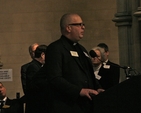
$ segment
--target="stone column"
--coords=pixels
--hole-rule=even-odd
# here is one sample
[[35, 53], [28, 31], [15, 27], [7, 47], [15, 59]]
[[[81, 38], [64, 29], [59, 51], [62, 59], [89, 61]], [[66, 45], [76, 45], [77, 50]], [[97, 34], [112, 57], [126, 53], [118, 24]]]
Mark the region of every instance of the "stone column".
[[[119, 46], [119, 59], [120, 57], [119, 61], [121, 66], [132, 66], [133, 62], [133, 55], [132, 57], [133, 53], [132, 46], [133, 45], [132, 32], [131, 33], [132, 29], [131, 28], [132, 24], [131, 7], [131, 0], [117, 0], [117, 14], [116, 12], [114, 19], [113, 17], [113, 22], [115, 22], [115, 24], [118, 28], [118, 32]], [[123, 69], [121, 69], [121, 80], [122, 82], [125, 78], [126, 80], [126, 75]]]
[[134, 53], [133, 56], [134, 54], [133, 66], [134, 66], [136, 70], [141, 72], [141, 0], [132, 0], [132, 36], [134, 40], [133, 39], [134, 43], [133, 48], [134, 49]]
[[[136, 1], [138, 5], [135, 7], [138, 7], [133, 10], [135, 10], [134, 15], [135, 16], [137, 17], [139, 22], [141, 21], [141, 0], [134, 0]], [[132, 0], [133, 2], [135, 1], [133, 0]]]

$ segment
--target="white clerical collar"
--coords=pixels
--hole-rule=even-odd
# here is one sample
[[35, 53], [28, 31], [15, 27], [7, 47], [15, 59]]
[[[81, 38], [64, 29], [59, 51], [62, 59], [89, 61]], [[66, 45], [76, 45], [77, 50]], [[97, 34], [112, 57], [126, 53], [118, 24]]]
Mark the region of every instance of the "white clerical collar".
[[2, 100], [5, 101], [6, 101], [7, 97], [6, 97]]
[[74, 47], [77, 43], [73, 43]]

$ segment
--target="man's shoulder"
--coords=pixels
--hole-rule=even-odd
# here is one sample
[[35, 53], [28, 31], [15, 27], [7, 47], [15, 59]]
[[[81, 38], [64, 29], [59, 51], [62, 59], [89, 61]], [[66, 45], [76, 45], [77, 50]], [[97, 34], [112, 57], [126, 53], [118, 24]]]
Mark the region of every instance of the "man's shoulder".
[[63, 39], [62, 37], [49, 44], [47, 50], [50, 51], [58, 51], [59, 50], [60, 52], [60, 48], [61, 50], [64, 46], [65, 44], [65, 46], [68, 45], [68, 44], [65, 39]]
[[30, 65], [32, 63], [30, 62], [27, 63], [22, 65], [21, 67], [26, 67]]
[[22, 65], [21, 68], [26, 68], [30, 65], [32, 61], [30, 62], [29, 62], [25, 64]]
[[41, 67], [42, 64], [38, 61], [36, 60], [32, 60], [29, 64], [27, 68], [30, 69], [37, 67]]
[[117, 64], [113, 62], [109, 61], [107, 63], [108, 66], [109, 64], [112, 69], [114, 68], [119, 70], [120, 68], [121, 67]]
[[6, 100], [6, 104], [2, 107], [4, 107], [10, 110], [11, 112], [9, 113], [23, 113], [23, 102], [20, 101], [20, 99], [9, 99], [9, 98]]
[[61, 39], [57, 39], [59, 40], [56, 40], [53, 42], [49, 44], [47, 49], [54, 47], [57, 47], [55, 46], [60, 47], [61, 45]]
[[20, 101], [17, 99], [11, 99], [7, 97], [6, 104], [9, 104], [7, 105], [18, 103]]
[[107, 64], [115, 65], [118, 66], [118, 64], [110, 61], [108, 60]]

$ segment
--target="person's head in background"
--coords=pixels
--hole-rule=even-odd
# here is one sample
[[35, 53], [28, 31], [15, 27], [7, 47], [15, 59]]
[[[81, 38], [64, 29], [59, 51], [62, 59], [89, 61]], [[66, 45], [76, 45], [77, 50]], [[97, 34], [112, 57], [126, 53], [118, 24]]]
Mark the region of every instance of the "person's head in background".
[[78, 14], [72, 13], [67, 13], [69, 14], [64, 14], [60, 20], [60, 27], [62, 35], [66, 36], [66, 37], [74, 42], [78, 42], [79, 40], [83, 38], [84, 31], [85, 27], [81, 18]]
[[96, 67], [102, 64], [105, 59], [104, 58], [104, 49], [103, 49], [99, 47], [95, 47], [91, 49], [95, 52], [97, 56], [93, 58], [91, 58], [93, 66]]
[[29, 46], [29, 53], [32, 59], [34, 59], [35, 53], [36, 48], [40, 45], [39, 44], [35, 43]]
[[47, 45], [40, 45], [36, 48], [35, 53], [35, 58], [33, 58], [37, 60], [41, 63], [44, 64], [45, 62], [45, 54], [47, 49]]
[[109, 60], [108, 59], [109, 54], [109, 50], [108, 45], [107, 45], [104, 43], [100, 43], [96, 46], [103, 48], [105, 52], [104, 55], [105, 53], [105, 61]]
[[6, 96], [6, 89], [2, 83], [0, 81], [0, 100], [3, 100]]

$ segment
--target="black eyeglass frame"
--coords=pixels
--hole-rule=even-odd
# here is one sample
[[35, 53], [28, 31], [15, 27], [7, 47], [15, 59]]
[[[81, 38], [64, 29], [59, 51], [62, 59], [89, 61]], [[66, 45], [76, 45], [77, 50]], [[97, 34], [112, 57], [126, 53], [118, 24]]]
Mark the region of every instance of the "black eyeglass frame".
[[82, 27], [86, 25], [83, 23], [73, 23], [71, 24], [67, 24], [70, 25], [77, 26], [81, 26]]

